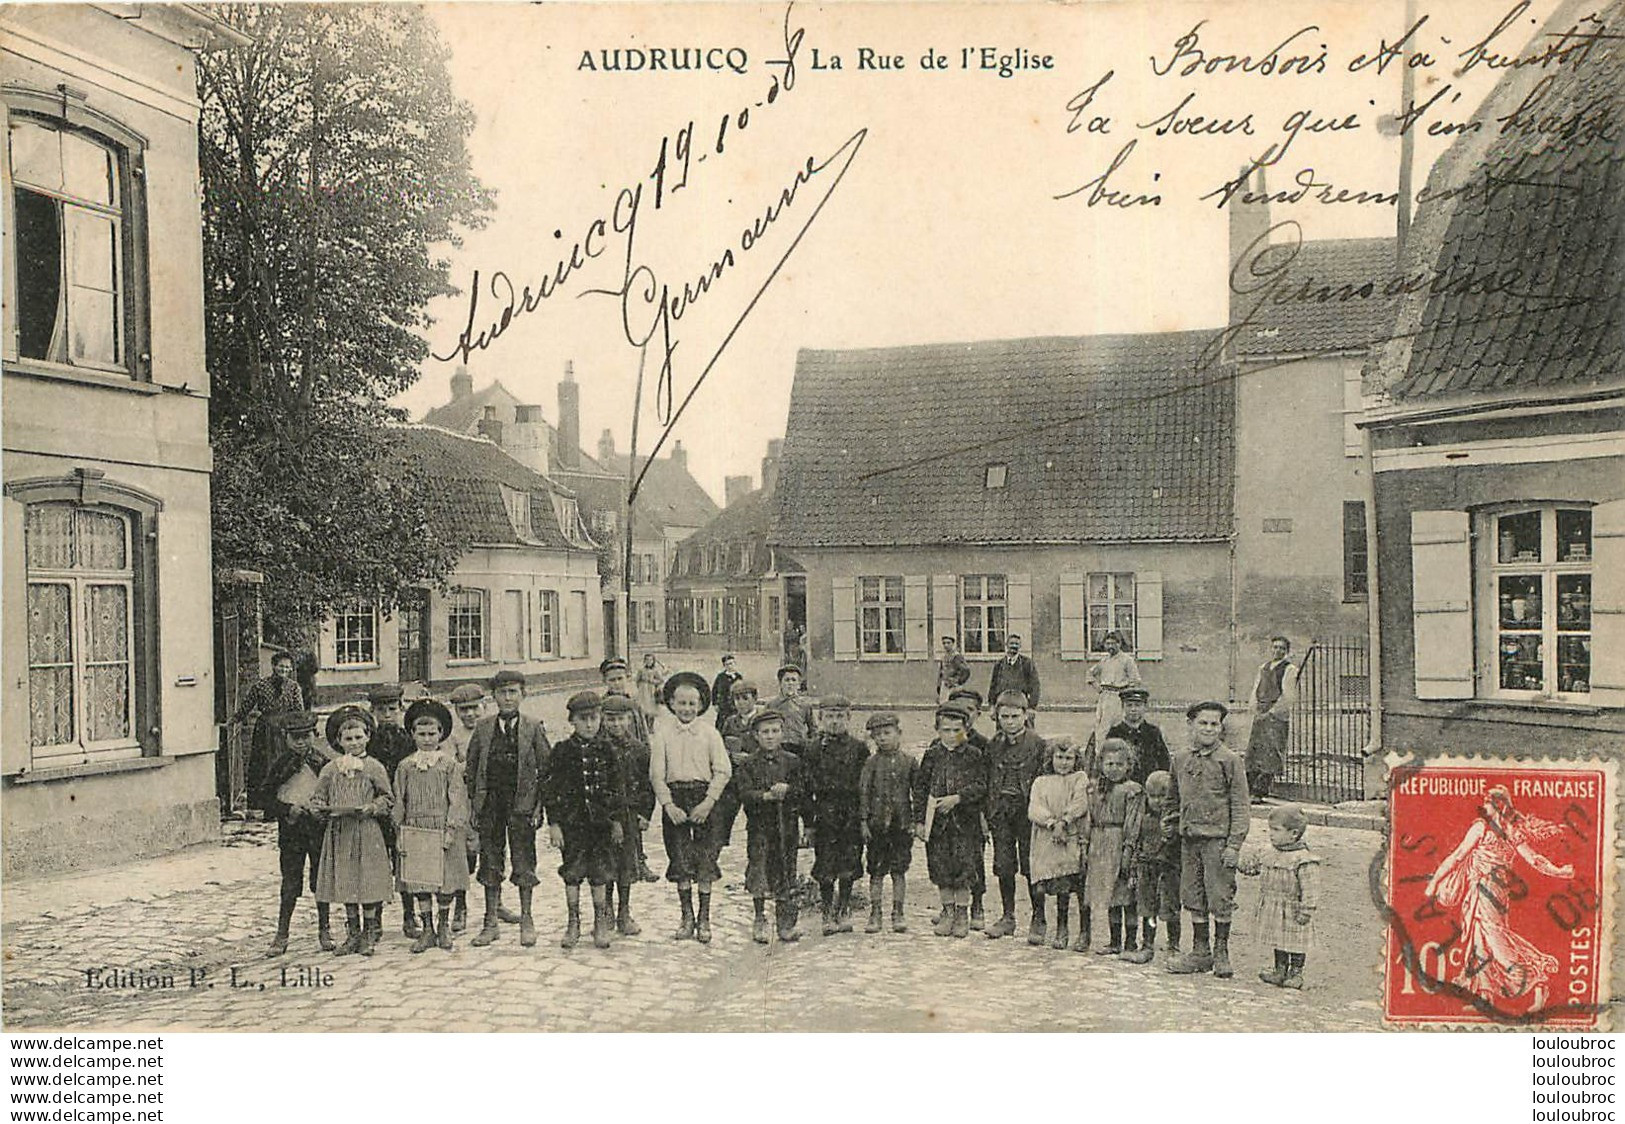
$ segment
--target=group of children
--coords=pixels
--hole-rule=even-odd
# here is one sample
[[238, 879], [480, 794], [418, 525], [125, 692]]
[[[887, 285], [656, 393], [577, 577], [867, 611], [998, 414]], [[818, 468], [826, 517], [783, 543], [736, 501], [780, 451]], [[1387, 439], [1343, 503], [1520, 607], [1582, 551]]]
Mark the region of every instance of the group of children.
[[[251, 770], [251, 798], [279, 823], [281, 901], [271, 956], [283, 955], [307, 868], [318, 906], [319, 943], [336, 954], [371, 954], [381, 935], [382, 902], [399, 893], [412, 952], [451, 948], [466, 924], [465, 895], [472, 874], [485, 890], [485, 913], [475, 946], [499, 940], [501, 923], [519, 924], [521, 945], [535, 944], [536, 834], [544, 824], [561, 859], [567, 918], [560, 946], [574, 948], [582, 934], [580, 885], [589, 884], [596, 948], [641, 931], [631, 913], [631, 885], [650, 878], [641, 843], [657, 807], [681, 917], [674, 939], [711, 941], [711, 894], [741, 809], [746, 829], [746, 889], [753, 901], [753, 941], [798, 940], [797, 851], [810, 842], [824, 936], [850, 932], [853, 883], [869, 875], [869, 934], [884, 931], [886, 878], [891, 878], [890, 930], [906, 933], [906, 881], [916, 840], [924, 842], [928, 873], [942, 904], [932, 932], [944, 937], [1015, 935], [1017, 879], [1026, 880], [1031, 907], [1027, 943], [1151, 962], [1161, 922], [1170, 973], [1230, 975], [1229, 941], [1238, 872], [1263, 876], [1255, 931], [1275, 948], [1275, 965], [1259, 974], [1267, 984], [1300, 989], [1319, 895], [1319, 860], [1305, 845], [1305, 814], [1290, 804], [1272, 810], [1269, 854], [1243, 857], [1250, 804], [1243, 762], [1222, 743], [1227, 707], [1210, 701], [1189, 708], [1190, 745], [1170, 755], [1160, 730], [1147, 719], [1144, 689], [1122, 691], [1123, 715], [1101, 743], [1039, 737], [1026, 695], [1009, 690], [994, 700], [994, 736], [976, 729], [982, 700], [971, 688], [958, 688], [935, 712], [935, 736], [918, 761], [904, 750], [898, 715], [874, 712], [864, 724], [871, 745], [850, 733], [851, 701], [835, 694], [813, 701], [800, 693], [800, 667], [780, 668], [778, 697], [764, 704], [752, 682], [735, 678], [722, 722], [701, 721], [712, 702], [710, 684], [694, 672], [677, 672], [662, 684], [663, 713], [650, 725], [630, 695], [627, 665], [611, 658], [601, 666], [606, 693], [581, 691], [567, 701], [571, 734], [550, 744], [542, 724], [520, 713], [524, 677], [504, 670], [490, 683], [497, 713], [482, 716], [483, 691], [467, 684], [451, 695], [458, 715], [434, 699], [418, 699], [400, 716], [399, 688], [330, 715], [323, 749], [306, 711], [278, 716], [282, 736]], [[991, 838], [1002, 913], [989, 924], [983, 916], [986, 843]], [[516, 916], [502, 907], [501, 884], [509, 865], [521, 908]], [[328, 920], [334, 902], [345, 907], [346, 939], [335, 942]], [[1181, 909], [1191, 915], [1190, 948], [1181, 949]]]

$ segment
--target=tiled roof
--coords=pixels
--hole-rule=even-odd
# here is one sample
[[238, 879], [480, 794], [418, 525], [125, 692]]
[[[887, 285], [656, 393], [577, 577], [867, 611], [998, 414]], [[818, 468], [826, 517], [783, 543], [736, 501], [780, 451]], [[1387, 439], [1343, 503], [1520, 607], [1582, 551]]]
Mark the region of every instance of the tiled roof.
[[[572, 544], [561, 531], [551, 496], [575, 497], [572, 491], [527, 468], [486, 439], [470, 437], [426, 424], [409, 424], [396, 428], [402, 439], [401, 454], [413, 459], [438, 491], [439, 510], [470, 542], [483, 545], [539, 546], [560, 550], [590, 550], [594, 547], [579, 527], [577, 541]], [[500, 485], [527, 493], [531, 498], [531, 539], [521, 539], [506, 511]]]
[[497, 405], [500, 414], [508, 420], [519, 400], [498, 380], [494, 380], [479, 390], [463, 396], [455, 396], [448, 402], [425, 413], [422, 419], [423, 423], [440, 427], [456, 433], [474, 433], [487, 405]]
[[[1625, 349], [1625, 42], [1618, 36], [1625, 22], [1625, 2], [1617, 0], [1596, 12], [1595, 0], [1565, 0], [1525, 50], [1527, 54], [1577, 23], [1584, 33], [1591, 12], [1615, 35], [1593, 42], [1586, 59], [1507, 71], [1475, 116], [1484, 128], [1460, 138], [1433, 168], [1411, 235], [1407, 270], [1438, 282], [1402, 300], [1391, 341], [1368, 367], [1368, 387], [1401, 401], [1529, 389], [1576, 390], [1619, 381]], [[1532, 97], [1534, 115], [1550, 125], [1541, 133], [1502, 125]], [[1467, 280], [1501, 278], [1488, 292]]]
[[[758, 489], [738, 499], [685, 540], [679, 550], [685, 552], [704, 549], [711, 544], [719, 544], [729, 552], [726, 557], [732, 563], [732, 547], [745, 544], [751, 545], [750, 565], [741, 572], [737, 564], [731, 564], [727, 574], [731, 576], [763, 576], [774, 569], [774, 553], [766, 544], [776, 513], [773, 495]], [[684, 575], [683, 580], [690, 584], [705, 582], [703, 577]]]
[[[1258, 358], [1355, 350], [1372, 346], [1388, 335], [1397, 301], [1387, 283], [1396, 278], [1396, 239], [1390, 238], [1302, 241], [1285, 268], [1278, 298], [1260, 300], [1259, 296], [1233, 295], [1232, 301], [1238, 316], [1248, 316], [1248, 322], [1234, 340], [1237, 357]], [[1265, 253], [1286, 252], [1278, 247]]]
[[[639, 492], [638, 515], [654, 519], [662, 524], [683, 527], [699, 527], [710, 521], [720, 511], [715, 502], [684, 465], [668, 456], [657, 458], [645, 476]], [[608, 457], [595, 462], [602, 470], [619, 476], [617, 499], [624, 494], [629, 461], [627, 454], [613, 453]], [[639, 456], [640, 465], [646, 462], [647, 458]]]
[[[1005, 340], [868, 350], [800, 352], [793, 390], [773, 541], [790, 546], [825, 546], [1224, 540], [1232, 531], [1234, 371], [1221, 366], [1197, 371], [1197, 358], [1214, 337], [1211, 332]], [[1005, 487], [986, 487], [989, 465], [1005, 464]]]

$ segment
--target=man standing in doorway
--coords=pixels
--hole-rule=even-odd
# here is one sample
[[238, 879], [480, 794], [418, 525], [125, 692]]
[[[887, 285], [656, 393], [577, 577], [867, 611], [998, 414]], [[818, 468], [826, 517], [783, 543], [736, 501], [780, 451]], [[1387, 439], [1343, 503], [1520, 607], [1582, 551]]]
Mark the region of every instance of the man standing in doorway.
[[1253, 717], [1245, 758], [1248, 787], [1253, 803], [1261, 803], [1268, 794], [1274, 778], [1283, 768], [1289, 733], [1289, 711], [1295, 695], [1297, 668], [1289, 659], [1291, 644], [1286, 637], [1278, 635], [1271, 638], [1271, 656], [1259, 668], [1252, 691]]

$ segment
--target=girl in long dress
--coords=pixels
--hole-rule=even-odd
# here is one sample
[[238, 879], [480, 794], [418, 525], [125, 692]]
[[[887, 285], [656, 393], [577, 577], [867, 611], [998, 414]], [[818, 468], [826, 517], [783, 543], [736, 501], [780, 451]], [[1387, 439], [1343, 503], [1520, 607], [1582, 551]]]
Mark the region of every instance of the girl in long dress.
[[1489, 1003], [1503, 1004], [1507, 998], [1531, 994], [1533, 1011], [1545, 1006], [1548, 978], [1560, 968], [1559, 961], [1513, 930], [1507, 916], [1498, 911], [1478, 888], [1498, 886], [1497, 873], [1512, 870], [1514, 857], [1521, 858], [1534, 870], [1551, 878], [1567, 880], [1573, 877], [1573, 865], [1559, 866], [1534, 849], [1533, 842], [1551, 839], [1560, 834], [1561, 826], [1515, 811], [1506, 787], [1492, 787], [1479, 816], [1468, 829], [1460, 843], [1438, 867], [1426, 887], [1427, 898], [1458, 912], [1465, 954], [1463, 971], [1451, 981]]
[[310, 807], [328, 818], [316, 888], [317, 901], [345, 904], [347, 937], [333, 955], [356, 953], [371, 955], [381, 935], [382, 901], [394, 895], [393, 874], [381, 822], [390, 817], [394, 795], [384, 766], [366, 752], [374, 724], [370, 714], [352, 705], [333, 712], [326, 725], [327, 740], [340, 754], [321, 771]]
[[[454, 949], [449, 912], [457, 894], [467, 892], [468, 878], [465, 847], [468, 803], [463, 771], [450, 740], [453, 723], [451, 713], [444, 705], [432, 699], [418, 699], [408, 709], [404, 722], [417, 748], [397, 767], [392, 815], [397, 829], [414, 828], [438, 833], [438, 877], [424, 881], [415, 861], [409, 877], [407, 848], [404, 848], [398, 889], [414, 897], [421, 919], [420, 935], [410, 950], [417, 954], [436, 946], [448, 952]], [[434, 912], [438, 903], [438, 922]]]
[[[1030, 793], [1028, 814], [1032, 825], [1030, 867], [1033, 886], [1036, 893], [1056, 898], [1056, 927], [1050, 947], [1061, 951], [1068, 947], [1069, 901], [1075, 893], [1081, 898], [1084, 842], [1088, 835], [1088, 778], [1079, 768], [1079, 748], [1071, 739], [1056, 739], [1050, 746], [1052, 772], [1035, 777]], [[1036, 928], [1030, 943], [1042, 944], [1042, 935]]]
[[1116, 955], [1122, 952], [1123, 930], [1135, 897], [1130, 885], [1130, 874], [1135, 870], [1145, 799], [1143, 787], [1128, 777], [1134, 749], [1123, 739], [1106, 739], [1100, 758], [1101, 776], [1091, 800], [1084, 894], [1084, 921], [1080, 927], [1077, 946], [1080, 952], [1090, 943], [1091, 923], [1106, 917], [1109, 943], [1099, 944], [1099, 924], [1093, 928], [1097, 953]]

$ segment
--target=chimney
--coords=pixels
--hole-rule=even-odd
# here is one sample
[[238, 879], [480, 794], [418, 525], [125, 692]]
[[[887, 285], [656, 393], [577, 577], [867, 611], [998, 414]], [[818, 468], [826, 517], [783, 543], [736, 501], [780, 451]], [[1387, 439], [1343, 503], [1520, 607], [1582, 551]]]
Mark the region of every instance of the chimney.
[[515, 422], [504, 447], [514, 458], [534, 471], [544, 474], [548, 471], [548, 454], [546, 430], [539, 405], [530, 404], [515, 406]]
[[1239, 308], [1234, 289], [1238, 286], [1247, 288], [1252, 265], [1264, 250], [1271, 223], [1266, 191], [1264, 168], [1258, 168], [1241, 189], [1232, 195], [1226, 205], [1229, 211], [1229, 272], [1226, 277], [1227, 287], [1231, 294], [1230, 322], [1235, 323], [1245, 312], [1245, 308]]
[[674, 467], [683, 471], [687, 471], [687, 452], [680, 439], [674, 442], [669, 458]]
[[605, 428], [602, 433], [597, 444], [597, 457], [607, 468], [615, 455], [615, 444], [611, 429]]
[[766, 494], [771, 494], [775, 491], [783, 452], [784, 439], [771, 439], [767, 444], [767, 452], [762, 461], [762, 489]]
[[488, 404], [484, 409], [484, 413], [478, 424], [478, 432], [482, 437], [486, 437], [498, 446], [502, 445], [503, 424], [497, 417], [497, 407]]
[[567, 360], [563, 379], [558, 385], [559, 429], [556, 453], [557, 467], [567, 471], [580, 467], [580, 389], [573, 376], [573, 360]]
[[450, 380], [450, 387], [453, 400], [468, 397], [472, 392], [472, 379], [464, 365], [457, 365]]
[[725, 476], [725, 507], [730, 508], [739, 500], [750, 494], [752, 490], [752, 481], [750, 475]]

